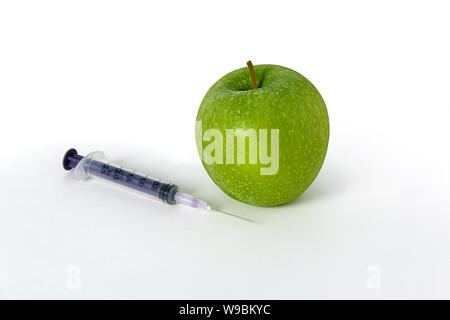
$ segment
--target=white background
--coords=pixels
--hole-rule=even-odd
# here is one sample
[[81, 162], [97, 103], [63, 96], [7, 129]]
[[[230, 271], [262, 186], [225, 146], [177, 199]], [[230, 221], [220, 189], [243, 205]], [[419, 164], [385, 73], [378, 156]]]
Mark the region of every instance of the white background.
[[[0, 6], [0, 164], [0, 298], [237, 298], [450, 298], [450, 262], [449, 143], [450, 5], [445, 1], [256, 1], [1, 1]], [[255, 63], [279, 64], [299, 71], [315, 84], [327, 103], [331, 128], [330, 143], [323, 170], [310, 188], [294, 202], [275, 208], [252, 207], [229, 198], [209, 179], [196, 154], [194, 132], [196, 112], [207, 89], [224, 74], [244, 66], [249, 58]], [[97, 181], [74, 181], [61, 165], [62, 155], [72, 146], [82, 154], [101, 149], [114, 161], [175, 183], [217, 207], [257, 220], [257, 224], [183, 207], [169, 207]]]

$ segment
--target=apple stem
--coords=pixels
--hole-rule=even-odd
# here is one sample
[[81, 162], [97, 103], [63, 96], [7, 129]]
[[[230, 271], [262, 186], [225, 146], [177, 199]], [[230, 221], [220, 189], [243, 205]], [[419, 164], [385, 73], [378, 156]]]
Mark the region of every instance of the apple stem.
[[253, 65], [251, 61], [249, 61], [248, 60], [247, 65], [249, 69], [252, 82], [252, 85], [253, 89], [257, 89], [257, 82], [255, 73]]

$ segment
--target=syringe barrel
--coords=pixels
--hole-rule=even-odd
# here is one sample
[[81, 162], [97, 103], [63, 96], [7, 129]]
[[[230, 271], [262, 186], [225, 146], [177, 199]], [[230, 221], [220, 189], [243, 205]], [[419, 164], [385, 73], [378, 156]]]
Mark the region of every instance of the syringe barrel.
[[175, 195], [178, 190], [177, 186], [173, 184], [167, 183], [149, 176], [110, 162], [106, 160], [101, 152], [95, 152], [86, 156], [79, 162], [75, 168], [75, 172], [78, 171], [84, 176], [89, 176], [98, 178], [112, 182], [160, 200], [169, 204], [175, 204], [176, 202]]

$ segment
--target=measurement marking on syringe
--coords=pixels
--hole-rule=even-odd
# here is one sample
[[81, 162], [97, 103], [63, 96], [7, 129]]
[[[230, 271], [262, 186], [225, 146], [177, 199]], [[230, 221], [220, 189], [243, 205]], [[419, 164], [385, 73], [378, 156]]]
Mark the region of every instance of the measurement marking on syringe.
[[126, 182], [131, 183], [132, 181], [133, 176], [134, 178], [134, 173], [129, 173], [126, 178]]

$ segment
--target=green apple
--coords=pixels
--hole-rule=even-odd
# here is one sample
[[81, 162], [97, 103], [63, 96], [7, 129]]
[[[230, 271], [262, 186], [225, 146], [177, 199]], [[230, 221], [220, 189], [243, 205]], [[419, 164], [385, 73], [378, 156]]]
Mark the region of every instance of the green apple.
[[230, 72], [219, 80], [209, 89], [200, 106], [197, 116], [196, 134], [197, 146], [205, 169], [216, 185], [233, 198], [249, 204], [261, 206], [274, 206], [286, 203], [294, 199], [307, 189], [318, 175], [325, 158], [329, 137], [329, 123], [327, 110], [323, 99], [312, 83], [296, 71], [277, 65], [252, 65], [250, 61], [247, 68], [243, 68]]

